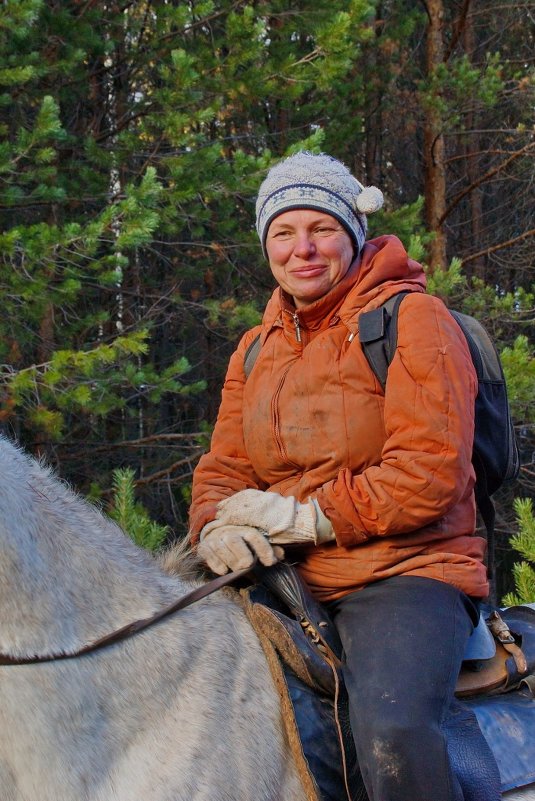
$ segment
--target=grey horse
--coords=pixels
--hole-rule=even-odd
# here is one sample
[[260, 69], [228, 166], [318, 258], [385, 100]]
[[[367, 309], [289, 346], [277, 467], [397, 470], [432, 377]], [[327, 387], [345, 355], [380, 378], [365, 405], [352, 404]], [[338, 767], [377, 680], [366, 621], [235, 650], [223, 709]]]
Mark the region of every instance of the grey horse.
[[[136, 547], [110, 519], [4, 437], [0, 437], [0, 652], [4, 663], [0, 668], [0, 796], [3, 801], [308, 801], [311, 797], [288, 741], [275, 685], [257, 638], [233, 594], [221, 591], [127, 639], [75, 658], [14, 665], [29, 658], [75, 653], [106, 634], [155, 613], [199, 584], [199, 580], [182, 578]], [[523, 794], [508, 794], [507, 798], [535, 799], [535, 789], [524, 788]]]

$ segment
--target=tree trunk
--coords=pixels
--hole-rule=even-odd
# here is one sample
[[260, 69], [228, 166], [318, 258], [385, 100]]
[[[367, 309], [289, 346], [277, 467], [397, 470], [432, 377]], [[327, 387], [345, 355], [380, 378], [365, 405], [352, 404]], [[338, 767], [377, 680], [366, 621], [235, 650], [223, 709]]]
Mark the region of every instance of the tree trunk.
[[[472, 135], [468, 138], [466, 146], [466, 169], [469, 186], [476, 183], [480, 169], [479, 161], [476, 156], [480, 149], [480, 142], [479, 135], [475, 133], [476, 127], [476, 112], [472, 108], [466, 116], [465, 126], [467, 131], [473, 131]], [[470, 235], [469, 252], [478, 253], [482, 248], [483, 211], [482, 196], [482, 189], [478, 186], [471, 193], [469, 197], [470, 219]], [[464, 49], [471, 62], [474, 60], [476, 46], [473, 21], [473, 17], [469, 14], [466, 18], [463, 33]], [[475, 274], [479, 279], [484, 279], [485, 267], [485, 257], [480, 254], [470, 265], [469, 272]]]
[[[431, 269], [447, 269], [446, 237], [442, 220], [446, 207], [445, 148], [442, 113], [436, 100], [440, 89], [436, 86], [432, 91], [436, 97], [429, 96], [425, 105], [424, 134], [424, 179], [425, 213], [427, 227], [434, 236], [429, 248], [428, 258]], [[444, 60], [444, 8], [442, 0], [427, 0], [426, 5], [428, 20], [426, 46], [426, 72], [428, 80], [432, 79], [440, 65]]]
[[365, 114], [365, 152], [364, 150], [366, 179], [369, 185], [382, 186], [382, 131], [383, 127], [382, 104], [382, 85], [377, 79], [377, 74], [379, 67], [379, 42], [381, 30], [377, 24], [382, 15], [382, 7], [379, 3], [373, 15], [370, 19], [370, 24], [374, 24], [375, 32], [375, 39], [366, 50], [366, 66], [368, 74], [371, 78], [366, 87], [367, 96]]

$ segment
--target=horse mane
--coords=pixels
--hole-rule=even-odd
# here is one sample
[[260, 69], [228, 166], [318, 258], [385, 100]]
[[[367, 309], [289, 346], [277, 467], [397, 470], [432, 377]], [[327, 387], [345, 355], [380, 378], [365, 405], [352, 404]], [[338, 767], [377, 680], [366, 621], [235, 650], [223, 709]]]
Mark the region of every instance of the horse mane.
[[187, 582], [198, 582], [206, 579], [206, 571], [204, 565], [192, 549], [188, 538], [183, 538], [164, 549], [155, 555], [163, 572], [169, 575], [178, 577]]

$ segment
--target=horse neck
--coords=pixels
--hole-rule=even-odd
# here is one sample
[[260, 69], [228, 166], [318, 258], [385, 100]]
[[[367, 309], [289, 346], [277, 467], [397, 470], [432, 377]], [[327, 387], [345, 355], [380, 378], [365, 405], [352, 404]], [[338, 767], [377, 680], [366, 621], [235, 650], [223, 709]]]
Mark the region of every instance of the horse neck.
[[84, 645], [136, 619], [150, 616], [181, 591], [181, 582], [164, 575], [150, 555], [135, 546], [116, 525], [33, 460], [0, 442], [0, 620], [0, 650], [16, 657], [75, 651]]

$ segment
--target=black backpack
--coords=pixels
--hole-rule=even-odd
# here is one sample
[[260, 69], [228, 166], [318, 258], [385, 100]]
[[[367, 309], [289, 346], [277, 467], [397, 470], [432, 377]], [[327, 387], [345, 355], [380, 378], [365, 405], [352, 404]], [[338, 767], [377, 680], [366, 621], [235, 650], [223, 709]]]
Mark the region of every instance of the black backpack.
[[[475, 402], [475, 429], [472, 458], [476, 476], [475, 494], [476, 502], [487, 532], [489, 578], [493, 579], [495, 511], [491, 496], [503, 483], [515, 479], [519, 474], [520, 460], [507, 395], [506, 383], [498, 353], [485, 328], [474, 318], [453, 310], [449, 310], [465, 335], [478, 378], [478, 392]], [[359, 320], [359, 337], [365, 356], [384, 392], [386, 385], [388, 369], [397, 348], [397, 323], [399, 307], [404, 297], [411, 292], [404, 291], [394, 295], [378, 308], [361, 314]], [[252, 370], [260, 349], [260, 334], [249, 345], [244, 358], [244, 371], [247, 378]]]
[[[472, 458], [476, 476], [475, 494], [476, 502], [487, 532], [489, 577], [493, 579], [495, 510], [491, 496], [504, 483], [518, 477], [520, 465], [519, 454], [507, 394], [506, 382], [498, 353], [486, 329], [475, 318], [453, 310], [448, 310], [460, 327], [466, 339], [478, 378], [478, 392], [475, 402], [475, 428]], [[359, 321], [359, 338], [366, 358], [384, 391], [386, 386], [388, 368], [396, 351], [397, 341], [397, 323], [399, 307], [404, 297], [410, 292], [401, 292], [389, 298], [380, 308], [361, 314]]]

